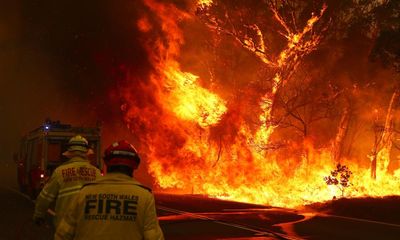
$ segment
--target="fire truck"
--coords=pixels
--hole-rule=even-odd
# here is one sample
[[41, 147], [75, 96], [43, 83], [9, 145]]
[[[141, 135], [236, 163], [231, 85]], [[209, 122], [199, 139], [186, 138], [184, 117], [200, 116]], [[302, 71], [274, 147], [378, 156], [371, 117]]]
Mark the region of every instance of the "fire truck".
[[100, 147], [101, 132], [99, 126], [91, 127], [75, 127], [68, 124], [63, 124], [58, 121], [54, 121], [46, 120], [43, 125], [31, 131], [21, 139], [19, 152], [14, 154], [14, 160], [17, 164], [17, 177], [20, 191], [28, 195], [33, 199], [35, 199], [54, 170], [57, 167], [67, 160], [63, 154], [67, 149], [67, 144], [70, 138], [78, 134], [83, 136], [88, 140], [90, 148], [93, 150], [94, 154], [88, 156], [91, 164], [101, 169], [102, 165]]

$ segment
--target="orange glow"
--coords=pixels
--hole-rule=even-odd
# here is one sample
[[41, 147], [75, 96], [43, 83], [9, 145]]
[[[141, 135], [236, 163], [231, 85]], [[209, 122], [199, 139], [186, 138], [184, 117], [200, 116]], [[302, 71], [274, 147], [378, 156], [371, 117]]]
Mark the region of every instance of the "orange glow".
[[211, 6], [213, 4], [213, 0], [199, 0], [197, 4], [198, 6], [202, 7], [202, 8]]
[[309, 52], [313, 50], [318, 45], [320, 41], [320, 37], [317, 35], [311, 35], [310, 39], [306, 40], [304, 39], [306, 35], [310, 33], [313, 29], [314, 25], [318, 22], [325, 12], [328, 6], [323, 5], [319, 15], [314, 15], [308, 20], [306, 25], [301, 32], [296, 33], [290, 30], [290, 29], [286, 24], [282, 18], [275, 9], [272, 9], [274, 13], [275, 18], [281, 25], [287, 33], [283, 35], [288, 39], [287, 48], [282, 51], [279, 56], [277, 61], [279, 67], [285, 65], [288, 58], [293, 57], [295, 58], [298, 57], [297, 54], [301, 54], [305, 52]]
[[140, 31], [145, 32], [149, 32], [152, 28], [152, 27], [148, 19], [146, 18], [141, 18], [137, 23], [137, 25]]
[[[147, 161], [149, 170], [161, 190], [165, 189], [178, 192], [202, 194], [225, 199], [285, 207], [295, 207], [310, 203], [331, 200], [333, 196], [341, 196], [340, 190], [334, 186], [327, 186], [323, 179], [335, 168], [336, 164], [330, 147], [316, 149], [313, 141], [308, 139], [294, 147], [303, 148], [304, 152], [283, 157], [267, 149], [277, 125], [272, 124], [273, 108], [277, 92], [288, 81], [288, 76], [296, 69], [300, 58], [315, 49], [320, 41], [320, 36], [313, 33], [313, 29], [324, 13], [327, 7], [323, 6], [319, 14], [313, 14], [302, 29], [297, 32], [291, 30], [277, 11], [273, 11], [274, 17], [285, 31], [284, 35], [288, 42], [274, 58], [267, 54], [263, 33], [257, 25], [250, 26], [255, 32], [256, 39], [245, 38], [242, 47], [254, 53], [260, 62], [276, 70], [272, 75], [272, 83], [270, 89], [258, 96], [255, 114], [252, 123], [234, 111], [235, 100], [225, 99], [221, 89], [206, 86], [207, 81], [184, 69], [179, 61], [181, 47], [185, 43], [180, 24], [184, 21], [191, 20], [192, 15], [177, 8], [171, 4], [163, 4], [154, 0], [144, 0], [145, 4], [157, 17], [159, 29], [150, 25], [148, 20], [144, 18], [138, 22], [139, 29], [146, 35], [158, 30], [162, 35], [148, 42], [147, 51], [153, 69], [148, 83], [138, 86], [150, 100], [143, 105], [130, 91], [123, 93], [126, 101], [122, 108], [129, 128], [138, 135], [143, 146], [141, 150]], [[354, 173], [349, 181], [353, 184], [344, 192], [346, 197], [373, 196], [383, 196], [398, 193], [400, 185], [400, 169], [391, 174], [386, 171], [389, 160], [388, 151], [384, 149], [378, 154], [377, 179], [372, 179], [367, 158], [359, 160], [341, 159]], [[214, 1], [198, 1], [198, 6], [202, 7], [211, 6]], [[290, 67], [291, 72], [285, 72]]]
[[165, 106], [174, 112], [176, 116], [184, 120], [191, 120], [197, 122], [202, 127], [206, 127], [218, 123], [222, 115], [227, 111], [224, 101], [215, 94], [211, 93], [207, 89], [199, 87], [196, 82], [198, 77], [190, 73], [186, 73], [178, 71], [172, 68], [169, 68], [164, 71], [165, 75], [168, 80], [168, 87], [171, 89], [170, 96], [167, 97], [169, 106]]

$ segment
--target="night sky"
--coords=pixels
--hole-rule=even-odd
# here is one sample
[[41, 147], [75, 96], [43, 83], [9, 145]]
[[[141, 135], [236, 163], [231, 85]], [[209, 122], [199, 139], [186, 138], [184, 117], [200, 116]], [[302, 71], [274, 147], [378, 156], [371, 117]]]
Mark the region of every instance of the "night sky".
[[95, 0], [83, 1], [17, 0], [17, 1], [0, 1], [0, 114], [1, 118], [0, 157], [0, 167], [12, 165], [12, 153], [17, 150], [20, 137], [26, 132], [39, 126], [47, 117], [76, 125], [93, 126], [99, 121], [103, 127], [103, 144], [123, 138], [133, 141], [132, 136], [125, 127], [120, 109], [121, 102], [117, 90], [124, 78], [124, 69], [129, 68], [133, 74], [144, 77], [149, 69], [145, 52], [141, 45], [136, 26], [137, 18], [143, 10], [140, 1], [111, 1]]

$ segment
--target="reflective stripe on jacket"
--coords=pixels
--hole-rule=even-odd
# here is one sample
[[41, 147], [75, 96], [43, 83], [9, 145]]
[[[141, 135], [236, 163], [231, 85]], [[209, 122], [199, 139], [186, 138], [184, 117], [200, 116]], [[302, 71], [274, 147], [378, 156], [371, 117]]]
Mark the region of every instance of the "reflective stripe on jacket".
[[99, 169], [90, 164], [88, 160], [81, 157], [74, 157], [72, 158], [55, 169], [52, 175], [40, 193], [36, 200], [36, 204], [35, 208], [34, 217], [39, 217], [44, 218], [49, 207], [55, 202], [55, 211], [56, 215], [54, 218], [54, 226], [57, 227], [57, 226], [67, 210], [70, 203], [82, 187], [84, 184], [95, 181], [101, 175]]
[[56, 231], [55, 240], [63, 239], [88, 240], [94, 239], [99, 240], [117, 239], [122, 240], [129, 239], [142, 240], [163, 240], [164, 238], [157, 219], [154, 198], [152, 193], [133, 178], [121, 173], [109, 173], [95, 182], [87, 185], [83, 187], [73, 204], [71, 204], [70, 209], [60, 224]]

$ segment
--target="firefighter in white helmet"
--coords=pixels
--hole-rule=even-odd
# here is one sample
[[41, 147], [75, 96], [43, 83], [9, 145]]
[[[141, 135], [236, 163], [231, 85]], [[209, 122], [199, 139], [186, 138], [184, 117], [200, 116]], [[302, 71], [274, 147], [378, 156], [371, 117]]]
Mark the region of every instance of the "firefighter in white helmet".
[[68, 150], [62, 154], [70, 159], [55, 169], [52, 175], [36, 199], [36, 204], [33, 218], [35, 223], [39, 225], [43, 223], [49, 208], [55, 202], [55, 215], [53, 219], [54, 227], [56, 228], [62, 218], [65, 214], [68, 207], [71, 202], [85, 183], [92, 182], [101, 176], [100, 171], [95, 166], [91, 165], [87, 158], [88, 154], [94, 153], [89, 147], [88, 142], [84, 137], [78, 135], [71, 138], [68, 143]]
[[82, 188], [74, 203], [70, 207], [68, 214], [64, 217], [56, 231], [55, 236], [56, 240], [60, 239], [89, 240], [94, 239], [99, 240], [114, 239], [123, 240], [127, 239], [163, 240], [164, 238], [157, 219], [154, 197], [150, 190], [133, 178], [133, 171], [137, 169], [140, 163], [140, 159], [134, 147], [126, 141], [122, 140], [111, 145], [105, 150], [104, 161], [107, 167], [107, 174], [95, 182], [87, 184]]

